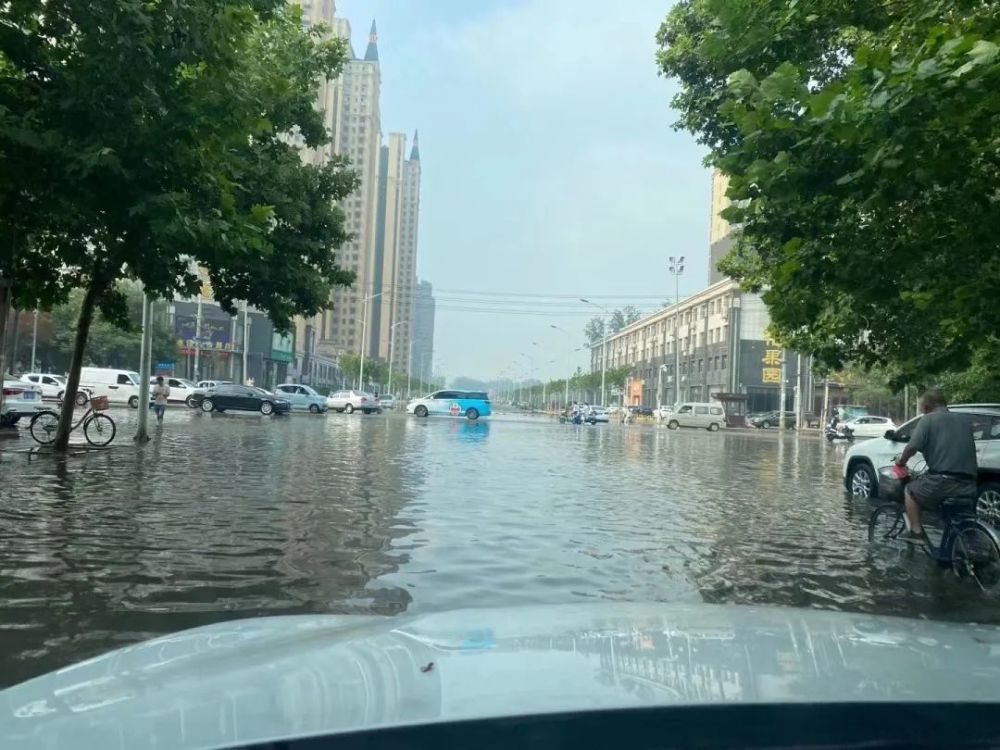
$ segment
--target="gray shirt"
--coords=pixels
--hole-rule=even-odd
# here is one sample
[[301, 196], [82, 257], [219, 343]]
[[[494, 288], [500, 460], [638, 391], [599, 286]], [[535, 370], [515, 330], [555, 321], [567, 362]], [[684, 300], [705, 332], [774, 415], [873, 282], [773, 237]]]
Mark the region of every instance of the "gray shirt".
[[977, 474], [977, 464], [976, 451], [971, 422], [968, 415], [950, 412], [947, 408], [940, 408], [922, 416], [912, 434], [909, 444], [923, 455], [929, 470], [933, 473], [964, 474], [974, 478]]

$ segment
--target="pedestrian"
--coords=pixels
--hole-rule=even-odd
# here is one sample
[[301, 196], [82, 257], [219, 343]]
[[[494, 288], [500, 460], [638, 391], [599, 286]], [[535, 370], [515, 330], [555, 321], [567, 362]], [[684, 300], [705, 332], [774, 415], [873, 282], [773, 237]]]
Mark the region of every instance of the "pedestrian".
[[157, 376], [156, 380], [156, 384], [153, 389], [152, 395], [154, 399], [154, 410], [158, 422], [162, 423], [170, 392], [169, 386], [165, 384], [163, 376]]

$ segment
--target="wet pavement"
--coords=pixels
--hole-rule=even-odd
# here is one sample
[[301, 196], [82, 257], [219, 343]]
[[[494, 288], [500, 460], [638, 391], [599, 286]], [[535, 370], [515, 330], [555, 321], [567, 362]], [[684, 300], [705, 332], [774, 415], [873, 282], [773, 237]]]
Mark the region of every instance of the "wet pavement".
[[643, 425], [566, 426], [544, 418], [498, 416], [491, 421], [420, 420], [397, 414], [264, 417], [208, 413], [172, 408], [150, 444], [139, 450], [130, 444], [135, 412], [111, 410], [120, 427], [114, 449], [59, 458], [21, 453], [32, 444], [27, 434], [0, 447], [0, 687], [152, 635], [239, 617], [292, 613], [387, 614], [471, 607], [610, 600], [773, 604], [1000, 623], [1000, 608], [920, 554], [888, 558], [871, 551], [865, 538], [869, 504], [844, 497], [839, 470], [846, 446], [769, 431], [678, 431]]

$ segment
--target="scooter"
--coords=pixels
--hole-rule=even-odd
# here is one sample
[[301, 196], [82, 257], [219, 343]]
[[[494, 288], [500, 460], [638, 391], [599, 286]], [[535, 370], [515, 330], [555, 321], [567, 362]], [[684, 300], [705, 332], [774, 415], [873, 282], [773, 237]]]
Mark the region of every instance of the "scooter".
[[845, 427], [835, 427], [831, 422], [826, 426], [824, 434], [827, 440], [832, 443], [836, 440], [845, 440], [849, 442], [854, 442], [854, 434], [852, 429]]

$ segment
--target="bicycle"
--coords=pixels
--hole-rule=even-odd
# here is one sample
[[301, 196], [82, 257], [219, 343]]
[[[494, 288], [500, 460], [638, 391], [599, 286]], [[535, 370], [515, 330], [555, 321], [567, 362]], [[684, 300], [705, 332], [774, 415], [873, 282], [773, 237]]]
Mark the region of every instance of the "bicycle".
[[[976, 518], [976, 497], [955, 497], [945, 499], [938, 510], [945, 524], [940, 540], [936, 546], [930, 540], [924, 545], [920, 545], [929, 556], [941, 565], [949, 565], [957, 577], [973, 579], [982, 591], [989, 593], [997, 589], [1000, 582], [1000, 539], [991, 527]], [[884, 548], [901, 550], [913, 548], [913, 544], [898, 537], [908, 529], [903, 502], [889, 502], [878, 506], [873, 512], [868, 525], [868, 540]]]
[[[107, 446], [116, 436], [116, 424], [112, 418], [102, 412], [108, 408], [108, 399], [104, 395], [90, 398], [88, 409], [71, 428], [71, 433], [82, 425], [84, 435], [88, 443], [97, 447]], [[60, 413], [54, 410], [45, 410], [35, 414], [31, 419], [29, 431], [34, 439], [42, 445], [48, 445], [54, 442], [60, 419]]]

